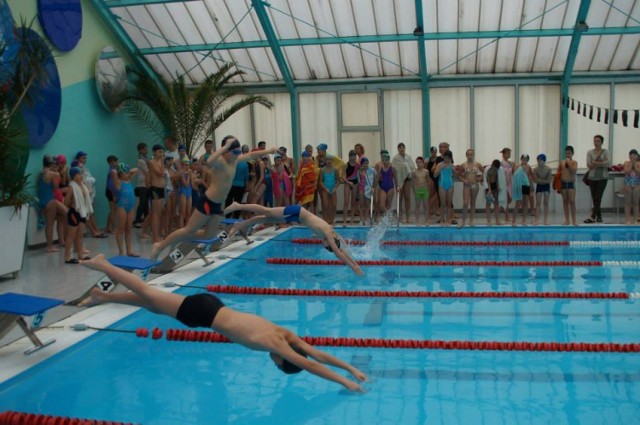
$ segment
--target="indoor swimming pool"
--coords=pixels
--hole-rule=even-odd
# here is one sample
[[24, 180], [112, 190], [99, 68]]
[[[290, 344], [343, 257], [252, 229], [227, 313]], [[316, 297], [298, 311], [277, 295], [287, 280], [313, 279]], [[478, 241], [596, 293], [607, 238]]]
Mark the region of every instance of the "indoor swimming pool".
[[[428, 349], [339, 346], [320, 348], [359, 368], [369, 376], [365, 394], [354, 394], [309, 373], [283, 375], [264, 352], [251, 351], [236, 344], [173, 341], [135, 337], [136, 328], [185, 329], [184, 324], [141, 310], [115, 323], [110, 329], [132, 332], [99, 332], [0, 385], [0, 411], [8, 410], [146, 424], [409, 424], [442, 423], [450, 424], [633, 423], [640, 415], [640, 357], [639, 353], [538, 351], [508, 351], [503, 347], [516, 342], [637, 344], [640, 315], [637, 302], [640, 240], [635, 229], [624, 227], [590, 229], [553, 227], [448, 229], [440, 228], [356, 228], [336, 229], [343, 238], [356, 241], [348, 248], [357, 260], [384, 260], [386, 264], [362, 266], [367, 276], [357, 277], [348, 267], [321, 264], [336, 257], [315, 244], [307, 229], [295, 228], [278, 232], [277, 236], [224, 265], [207, 272], [177, 291], [186, 294], [203, 292], [207, 286], [290, 289], [287, 295], [257, 293], [218, 293], [225, 304], [237, 310], [258, 314], [302, 336], [380, 340], [420, 340], [500, 343], [503, 349]], [[266, 260], [276, 258], [300, 259], [319, 264], [275, 264]], [[442, 265], [396, 265], [396, 261], [441, 261]], [[498, 293], [527, 294], [527, 298], [499, 297]], [[591, 298], [569, 298], [562, 294], [596, 294]], [[613, 299], [597, 298], [602, 293], [628, 295]], [[294, 290], [311, 290], [310, 295], [301, 295]], [[406, 290], [403, 298], [389, 295]]]

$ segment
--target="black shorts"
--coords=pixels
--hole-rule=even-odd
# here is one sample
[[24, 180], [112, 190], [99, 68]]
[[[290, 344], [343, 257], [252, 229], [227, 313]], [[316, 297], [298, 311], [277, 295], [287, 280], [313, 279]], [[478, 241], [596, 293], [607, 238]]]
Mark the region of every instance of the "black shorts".
[[116, 201], [112, 192], [110, 189], [106, 189], [105, 191], [105, 195], [109, 202], [116, 202]]
[[176, 314], [176, 319], [189, 327], [211, 327], [214, 320], [218, 312], [224, 305], [220, 299], [214, 295], [207, 293], [199, 293], [201, 294], [192, 295], [185, 297]]
[[164, 199], [165, 197], [165, 189], [160, 187], [152, 186], [149, 187], [150, 195], [151, 199], [153, 200], [157, 200]]
[[525, 196], [529, 196], [531, 192], [530, 191], [530, 186], [522, 186], [522, 195]]
[[68, 212], [67, 213], [67, 224], [72, 227], [76, 227], [81, 223], [86, 223], [86, 218], [82, 218], [78, 212], [73, 208], [69, 208]]
[[541, 193], [550, 192], [550, 184], [548, 183], [538, 183], [536, 186], [536, 193]]
[[202, 195], [200, 200], [196, 206], [196, 209], [201, 213], [208, 216], [213, 215], [223, 215], [222, 204], [212, 201], [205, 194]]

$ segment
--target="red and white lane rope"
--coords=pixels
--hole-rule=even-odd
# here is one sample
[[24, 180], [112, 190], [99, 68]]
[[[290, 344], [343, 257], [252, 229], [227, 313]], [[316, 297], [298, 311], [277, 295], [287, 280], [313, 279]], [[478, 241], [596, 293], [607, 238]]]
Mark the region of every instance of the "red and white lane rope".
[[[483, 266], [506, 267], [515, 267], [548, 266], [552, 267], [561, 266], [573, 266], [596, 267], [602, 266], [604, 262], [600, 261], [463, 261], [440, 261], [418, 260], [360, 260], [356, 262], [362, 266]], [[266, 262], [270, 264], [287, 265], [343, 265], [342, 261], [336, 260], [308, 259], [297, 258], [267, 258]]]
[[[330, 337], [316, 337], [306, 336], [301, 338], [309, 344], [318, 346], [384, 348], [415, 349], [450, 350], [503, 351], [532, 351], [555, 352], [599, 352], [636, 353], [640, 352], [640, 343], [591, 343], [525, 342], [484, 341], [430, 340], [415, 340], [393, 339]], [[206, 342], [213, 343], [232, 343], [228, 338], [215, 332], [184, 329], [169, 329], [164, 332], [156, 327], [150, 332], [145, 328], [139, 328], [136, 332], [137, 336], [145, 338], [151, 335], [154, 340], [161, 339], [164, 333], [167, 340], [172, 341]]]
[[496, 292], [444, 291], [398, 291], [376, 290], [335, 290], [313, 289], [269, 288], [246, 287], [229, 285], [207, 285], [206, 290], [210, 292], [224, 294], [264, 295], [285, 296], [347, 297], [373, 297], [396, 298], [477, 298], [500, 299], [601, 299], [624, 300], [640, 298], [640, 293], [633, 293], [615, 292], [611, 293], [599, 292], [587, 292], [583, 293], [573, 292], [516, 292], [512, 291]]

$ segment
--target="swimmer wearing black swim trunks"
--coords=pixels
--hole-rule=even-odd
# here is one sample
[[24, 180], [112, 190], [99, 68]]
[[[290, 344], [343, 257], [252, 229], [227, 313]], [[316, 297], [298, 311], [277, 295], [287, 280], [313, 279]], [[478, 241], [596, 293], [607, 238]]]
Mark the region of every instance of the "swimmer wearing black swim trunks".
[[[91, 292], [89, 297], [81, 302], [79, 306], [89, 306], [111, 302], [144, 307], [156, 313], [173, 317], [190, 327], [207, 327], [250, 349], [269, 352], [271, 358], [279, 369], [288, 374], [306, 370], [325, 379], [341, 384], [350, 391], [364, 392], [358, 381], [363, 382], [367, 380], [366, 375], [356, 368], [310, 345], [293, 333], [257, 315], [237, 311], [225, 306], [219, 298], [212, 294], [204, 293], [188, 296], [159, 290], [148, 285], [135, 275], [112, 265], [101, 254], [88, 261], [82, 261], [83, 265], [106, 274], [109, 278], [122, 284], [131, 291], [123, 293], [103, 292], [96, 288]], [[346, 370], [354, 376], [356, 381], [348, 379], [325, 366], [325, 364]]]

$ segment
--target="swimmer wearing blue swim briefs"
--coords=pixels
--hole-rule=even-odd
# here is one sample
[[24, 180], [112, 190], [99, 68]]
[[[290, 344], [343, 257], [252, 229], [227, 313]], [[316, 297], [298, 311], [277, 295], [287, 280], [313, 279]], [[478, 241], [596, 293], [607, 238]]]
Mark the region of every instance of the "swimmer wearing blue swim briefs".
[[[354, 392], [364, 392], [359, 382], [366, 382], [367, 376], [355, 367], [329, 354], [315, 348], [290, 331], [254, 314], [244, 313], [227, 307], [217, 296], [207, 293], [201, 293], [189, 296], [160, 290], [152, 287], [135, 275], [111, 264], [101, 254], [88, 261], [82, 261], [82, 265], [106, 274], [114, 281], [120, 283], [130, 290], [129, 292], [103, 292], [96, 287], [79, 305], [85, 307], [111, 302], [142, 307], [158, 314], [163, 314], [176, 319], [189, 327], [207, 327], [225, 336], [232, 341], [253, 350], [269, 352], [273, 362], [283, 373], [292, 374], [305, 370], [320, 377], [337, 383]], [[347, 371], [356, 379], [352, 381], [324, 365], [336, 367]]]
[[350, 267], [357, 275], [364, 275], [364, 273], [356, 262], [345, 250], [341, 249], [341, 239], [335, 232], [332, 226], [322, 219], [318, 217], [299, 205], [292, 205], [285, 207], [270, 208], [255, 204], [240, 204], [235, 202], [226, 208], [224, 213], [228, 214], [235, 211], [247, 211], [256, 215], [252, 218], [235, 224], [229, 233], [230, 236], [236, 233], [244, 230], [258, 223], [289, 223], [296, 222], [308, 227], [322, 238], [322, 245], [344, 263]]

